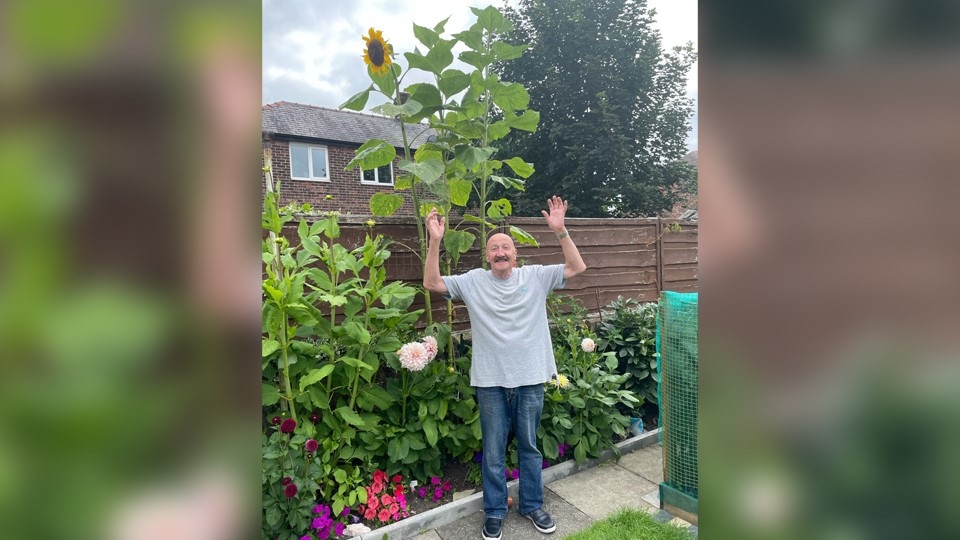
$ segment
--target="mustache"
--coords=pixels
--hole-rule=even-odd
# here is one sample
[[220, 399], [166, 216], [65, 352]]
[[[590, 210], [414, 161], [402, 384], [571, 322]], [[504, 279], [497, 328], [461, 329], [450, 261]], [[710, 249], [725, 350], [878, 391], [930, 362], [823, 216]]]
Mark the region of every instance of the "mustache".
[[493, 259], [493, 262], [499, 262], [508, 261], [510, 260], [508, 256], [498, 256]]

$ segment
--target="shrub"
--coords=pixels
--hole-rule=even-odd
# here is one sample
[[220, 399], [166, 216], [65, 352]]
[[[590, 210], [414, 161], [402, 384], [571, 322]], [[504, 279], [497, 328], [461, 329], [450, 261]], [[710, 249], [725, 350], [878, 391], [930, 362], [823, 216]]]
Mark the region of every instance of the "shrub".
[[657, 312], [657, 303], [653, 302], [641, 304], [635, 299], [619, 297], [604, 309], [602, 321], [597, 328], [599, 338], [598, 349], [603, 352], [612, 352], [617, 360], [616, 372], [621, 374], [628, 373], [632, 376], [625, 381], [625, 389], [632, 391], [648, 403], [657, 404], [657, 388], [659, 380], [657, 370], [659, 359], [655, 344]]

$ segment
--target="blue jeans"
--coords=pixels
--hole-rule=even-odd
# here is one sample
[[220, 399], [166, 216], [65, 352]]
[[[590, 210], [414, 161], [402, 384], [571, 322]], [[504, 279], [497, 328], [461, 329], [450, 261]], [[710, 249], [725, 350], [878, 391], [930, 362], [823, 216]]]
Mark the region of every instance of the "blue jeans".
[[542, 468], [542, 455], [537, 448], [537, 433], [543, 408], [544, 388], [542, 384], [514, 388], [489, 387], [476, 387], [476, 393], [480, 414], [483, 450], [482, 467], [482, 481], [485, 516], [503, 519], [507, 513], [507, 483], [504, 472], [508, 435], [512, 426], [518, 445], [519, 471], [519, 500], [518, 511], [522, 514], [527, 514], [541, 507], [543, 503]]

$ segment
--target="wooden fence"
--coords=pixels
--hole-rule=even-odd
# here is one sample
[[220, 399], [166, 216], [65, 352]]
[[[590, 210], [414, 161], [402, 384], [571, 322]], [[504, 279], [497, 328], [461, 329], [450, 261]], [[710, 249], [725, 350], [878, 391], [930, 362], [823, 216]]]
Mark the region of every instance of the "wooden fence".
[[[633, 298], [643, 302], [656, 301], [662, 290], [685, 292], [698, 291], [698, 222], [655, 218], [621, 219], [567, 218], [566, 225], [588, 268], [583, 274], [567, 281], [566, 287], [560, 292], [576, 298], [593, 314], [620, 296]], [[423, 280], [417, 246], [419, 242], [416, 225], [412, 218], [375, 218], [377, 223], [372, 230], [394, 241], [390, 248], [392, 254], [386, 265], [388, 278], [419, 284]], [[509, 223], [525, 230], [538, 240], [540, 247], [518, 246], [518, 258], [522, 264], [555, 264], [563, 262], [563, 255], [557, 239], [541, 218], [513, 218]], [[342, 216], [340, 243], [350, 248], [360, 245], [370, 229], [363, 223], [369, 218], [365, 216]], [[482, 251], [478, 241], [474, 248], [463, 256], [451, 273], [458, 274], [480, 266]], [[454, 304], [454, 327], [462, 328], [468, 323], [467, 310], [461, 302]], [[432, 295], [435, 320], [446, 320], [446, 302], [437, 295]], [[296, 244], [296, 222], [292, 222], [284, 233]], [[425, 307], [419, 296], [412, 309]]]

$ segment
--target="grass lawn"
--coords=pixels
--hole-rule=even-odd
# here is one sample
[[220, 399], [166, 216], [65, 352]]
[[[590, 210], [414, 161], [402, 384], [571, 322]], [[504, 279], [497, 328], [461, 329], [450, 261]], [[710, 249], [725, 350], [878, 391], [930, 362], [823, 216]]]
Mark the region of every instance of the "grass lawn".
[[677, 526], [657, 523], [646, 513], [632, 509], [623, 509], [606, 519], [595, 523], [588, 529], [566, 536], [564, 540], [691, 540], [691, 535]]

